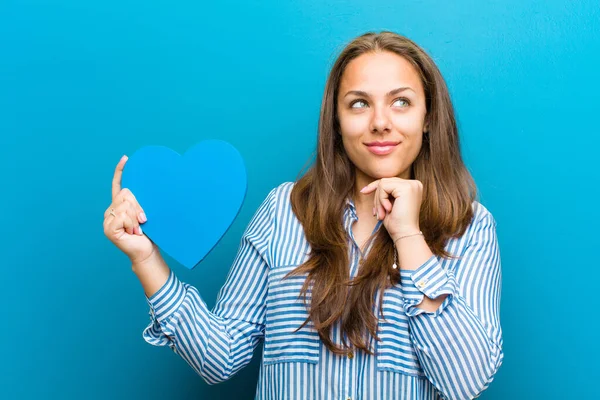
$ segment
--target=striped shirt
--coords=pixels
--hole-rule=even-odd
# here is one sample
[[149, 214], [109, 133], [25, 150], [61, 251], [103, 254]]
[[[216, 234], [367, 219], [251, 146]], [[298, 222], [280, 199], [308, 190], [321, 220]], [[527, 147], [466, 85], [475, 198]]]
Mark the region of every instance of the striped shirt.
[[[477, 201], [473, 202], [475, 217], [462, 237], [449, 240], [445, 249], [459, 258], [444, 259], [434, 255], [416, 270], [401, 270], [401, 281], [384, 291], [382, 308], [385, 319], [378, 315], [378, 333], [382, 341], [374, 343], [375, 355], [358, 350], [337, 356], [326, 348], [311, 323], [296, 331], [308, 316], [308, 310], [299, 294], [306, 275], [281, 279], [290, 271], [308, 259], [310, 248], [300, 223], [292, 211], [289, 195], [294, 182], [286, 182], [273, 189], [259, 207], [244, 232], [238, 252], [213, 310], [209, 310], [196, 288], [179, 280], [172, 270], [166, 283], [148, 300], [151, 322], [143, 331], [144, 341], [156, 346], [167, 346], [184, 359], [209, 385], [225, 381], [250, 362], [255, 349], [262, 340], [263, 350], [255, 399], [397, 400], [416, 399], [473, 399], [488, 387], [503, 360], [502, 333], [499, 317], [501, 282], [501, 266], [494, 219], [491, 213]], [[353, 202], [347, 200], [343, 222], [349, 238], [349, 276], [356, 276], [361, 254], [352, 234], [352, 224], [358, 220]], [[426, 296], [435, 298], [442, 294], [449, 294], [437, 310], [429, 313], [415, 306]], [[341, 344], [340, 328], [337, 324], [332, 331], [333, 342]], [[375, 297], [374, 310], [378, 310], [379, 295]]]

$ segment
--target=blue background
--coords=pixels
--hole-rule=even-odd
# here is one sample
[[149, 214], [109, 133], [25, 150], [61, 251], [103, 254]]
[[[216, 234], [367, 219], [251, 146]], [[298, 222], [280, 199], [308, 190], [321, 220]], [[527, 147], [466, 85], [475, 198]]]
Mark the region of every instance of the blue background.
[[0, 86], [1, 260], [0, 399], [253, 398], [260, 352], [250, 365], [226, 383], [210, 387], [169, 349], [151, 347], [140, 336], [149, 321], [143, 292], [126, 259], [102, 234], [103, 213], [110, 202], [110, 182], [118, 158], [148, 144], [166, 145], [181, 153], [202, 139], [219, 138], [234, 144], [245, 158], [249, 176], [247, 198], [237, 219], [215, 250], [192, 272], [173, 262], [169, 263], [181, 279], [197, 286], [211, 308], [235, 254], [242, 231], [269, 189], [282, 182], [295, 179], [311, 156], [315, 144], [318, 113], [326, 75], [334, 59], [346, 42], [367, 30], [394, 30], [415, 40], [433, 56], [447, 80], [456, 107], [465, 159], [481, 190], [481, 200], [497, 218], [503, 266], [502, 318], [506, 360], [483, 399], [574, 399], [595, 397], [600, 352], [597, 338], [599, 265], [597, 156], [600, 134], [597, 122], [599, 100], [600, 8], [597, 1], [451, 1], [275, 1], [254, 2], [130, 1], [5, 1], [0, 2]]

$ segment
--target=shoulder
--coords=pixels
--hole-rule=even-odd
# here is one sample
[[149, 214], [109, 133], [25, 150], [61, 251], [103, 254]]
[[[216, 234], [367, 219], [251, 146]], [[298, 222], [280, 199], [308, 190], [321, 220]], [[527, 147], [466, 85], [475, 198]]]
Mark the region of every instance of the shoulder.
[[460, 264], [462, 257], [467, 249], [471, 248], [475, 248], [479, 246], [486, 246], [486, 243], [496, 242], [496, 221], [491, 211], [479, 201], [476, 200], [471, 203], [473, 214], [471, 221], [469, 222], [461, 236], [454, 236], [447, 241], [444, 248], [450, 253], [459, 258], [449, 262], [448, 267], [453, 264], [453, 268]]
[[472, 202], [472, 207], [474, 212], [473, 219], [471, 225], [479, 226], [484, 225], [491, 225], [495, 227], [496, 221], [491, 211], [485, 206], [481, 203], [476, 200]]
[[281, 202], [282, 200], [289, 199], [290, 193], [293, 187], [294, 182], [284, 182], [270, 188], [268, 192], [263, 199], [263, 205], [273, 205]]
[[496, 221], [491, 211], [479, 201], [476, 200], [472, 202], [473, 216], [462, 237], [457, 239], [466, 244], [473, 242], [473, 240], [479, 240], [482, 236], [495, 236]]
[[255, 212], [256, 216], [260, 215], [269, 220], [273, 221], [279, 217], [277, 215], [286, 214], [288, 208], [291, 208], [290, 201], [290, 194], [294, 184], [294, 182], [283, 182], [271, 188], [267, 194], [263, 198], [258, 208]]
[[279, 199], [288, 199], [289, 201], [290, 194], [295, 184], [295, 182], [287, 181], [282, 183], [281, 183], [273, 189], [275, 191], [276, 195]]
[[271, 189], [267, 196], [266, 201], [270, 203], [277, 208], [284, 206], [290, 202], [290, 194], [294, 186], [295, 182], [287, 181], [276, 186]]
[[289, 208], [289, 194], [293, 186], [294, 182], [284, 182], [271, 188], [263, 198], [259, 205], [255, 210], [253, 215], [249, 223], [245, 233], [250, 236], [258, 235], [258, 232], [266, 233], [272, 231], [277, 224], [277, 220], [281, 219], [286, 213], [286, 209]]

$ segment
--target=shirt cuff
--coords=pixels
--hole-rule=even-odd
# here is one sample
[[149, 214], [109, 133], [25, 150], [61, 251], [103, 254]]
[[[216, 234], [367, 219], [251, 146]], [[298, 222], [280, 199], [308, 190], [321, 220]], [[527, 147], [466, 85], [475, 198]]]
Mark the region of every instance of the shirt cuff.
[[[415, 270], [400, 270], [401, 287], [404, 299], [404, 309], [407, 315], [411, 317], [424, 313], [436, 316], [442, 312], [450, 302], [456, 291], [456, 283], [454, 277], [446, 272], [441, 266], [436, 256], [432, 255], [425, 263]], [[416, 306], [423, 301], [424, 296], [435, 299], [444, 293], [449, 295], [435, 311], [428, 312]]]
[[175, 273], [171, 270], [168, 278], [164, 285], [155, 293], [149, 297], [146, 296], [146, 300], [150, 308], [150, 314], [153, 320], [155, 320], [159, 323], [164, 321], [178, 309], [185, 299], [186, 290], [184, 284], [176, 277]]

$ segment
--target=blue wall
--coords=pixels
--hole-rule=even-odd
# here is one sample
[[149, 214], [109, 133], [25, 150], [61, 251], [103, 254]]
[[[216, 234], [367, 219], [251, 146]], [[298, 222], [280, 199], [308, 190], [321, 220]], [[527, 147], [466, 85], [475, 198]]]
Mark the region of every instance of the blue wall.
[[[600, 9], [596, 0], [572, 1], [481, 1], [346, 1], [249, 2], [67, 1], [0, 1], [0, 219], [2, 327], [0, 331], [0, 399], [253, 398], [259, 357], [229, 382], [209, 387], [172, 351], [147, 345], [140, 335], [149, 321], [143, 292], [126, 259], [102, 234], [103, 213], [110, 202], [110, 179], [119, 157], [147, 144], [162, 144], [181, 152], [204, 138], [221, 138], [235, 145], [246, 159], [249, 177], [247, 197], [239, 216], [217, 248], [193, 272], [171, 263], [180, 278], [197, 286], [211, 308], [235, 254], [242, 231], [270, 187], [295, 178], [313, 151], [320, 100], [326, 75], [336, 54], [349, 39], [368, 30], [393, 30], [411, 37], [431, 53], [447, 79], [456, 107], [466, 162], [480, 186], [482, 201], [496, 216], [503, 263], [502, 319], [505, 342], [505, 362], [483, 399], [569, 399], [594, 397], [598, 373], [597, 309], [599, 273], [597, 150], [600, 144], [600, 132], [597, 122], [600, 84], [597, 76], [600, 46]], [[270, 140], [282, 141], [281, 146], [264, 145]]]

